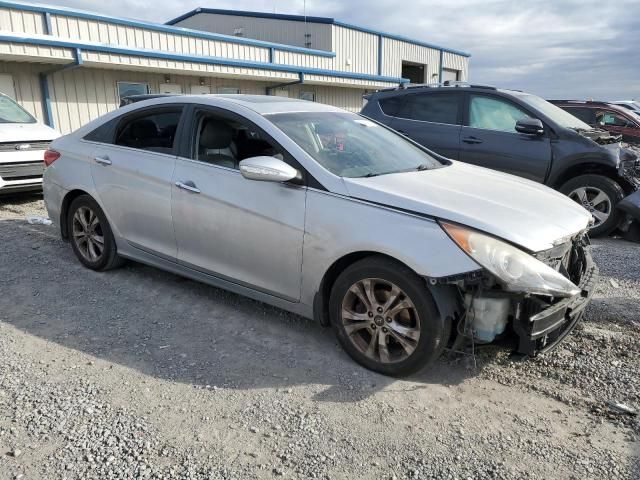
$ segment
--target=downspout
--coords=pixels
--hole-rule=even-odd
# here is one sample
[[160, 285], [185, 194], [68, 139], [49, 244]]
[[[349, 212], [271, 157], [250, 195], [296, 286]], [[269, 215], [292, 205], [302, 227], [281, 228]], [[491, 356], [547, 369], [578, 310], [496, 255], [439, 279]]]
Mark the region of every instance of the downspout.
[[49, 76], [55, 73], [65, 71], [72, 70], [81, 67], [83, 64], [82, 50], [78, 48], [74, 53], [74, 63], [65, 65], [42, 72], [39, 74], [40, 84], [42, 95], [43, 110], [45, 122], [50, 127], [55, 128], [52, 109], [49, 84]]
[[441, 84], [443, 83], [443, 61], [444, 51], [441, 49], [439, 52], [439, 76], [438, 83]]
[[300, 72], [299, 75], [299, 79], [296, 81], [291, 82], [287, 83], [284, 83], [272, 86], [267, 86], [266, 89], [266, 94], [271, 96], [271, 92], [276, 89], [280, 88], [284, 88], [290, 86], [304, 83], [304, 73]]

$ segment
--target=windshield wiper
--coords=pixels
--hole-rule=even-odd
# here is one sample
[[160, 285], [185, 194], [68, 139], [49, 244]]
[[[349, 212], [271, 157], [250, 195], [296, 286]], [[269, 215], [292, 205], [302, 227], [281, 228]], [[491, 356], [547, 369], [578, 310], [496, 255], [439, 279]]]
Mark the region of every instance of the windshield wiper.
[[421, 164], [416, 167], [409, 169], [397, 170], [393, 171], [381, 172], [371, 172], [364, 175], [360, 178], [369, 178], [378, 176], [391, 174], [398, 173], [404, 173], [414, 171], [422, 171], [429, 170], [431, 167], [427, 164]]

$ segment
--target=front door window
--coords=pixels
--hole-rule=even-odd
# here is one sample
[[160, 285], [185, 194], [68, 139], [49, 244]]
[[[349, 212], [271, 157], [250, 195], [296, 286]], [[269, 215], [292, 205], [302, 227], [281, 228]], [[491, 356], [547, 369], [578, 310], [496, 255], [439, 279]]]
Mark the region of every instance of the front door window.
[[524, 111], [509, 102], [504, 101], [500, 99], [486, 96], [480, 96], [472, 95], [471, 98], [469, 116], [469, 126], [475, 128], [507, 132], [516, 133], [515, 126], [518, 121], [531, 116]]

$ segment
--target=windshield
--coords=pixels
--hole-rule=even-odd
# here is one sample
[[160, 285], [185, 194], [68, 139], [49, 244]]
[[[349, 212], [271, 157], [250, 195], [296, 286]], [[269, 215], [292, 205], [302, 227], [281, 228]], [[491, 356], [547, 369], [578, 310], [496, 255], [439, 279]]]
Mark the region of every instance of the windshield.
[[537, 96], [529, 94], [517, 92], [512, 93], [520, 99], [520, 100], [529, 105], [549, 118], [557, 124], [563, 127], [578, 130], [590, 130], [593, 128], [576, 117], [557, 106]]
[[343, 177], [362, 177], [416, 170], [426, 170], [442, 166], [440, 162], [401, 136], [373, 122], [358, 115], [346, 112], [306, 112], [298, 113], [271, 114], [268, 118], [321, 165], [333, 174]]
[[0, 94], [0, 123], [36, 123], [36, 119], [9, 97], [4, 95]]

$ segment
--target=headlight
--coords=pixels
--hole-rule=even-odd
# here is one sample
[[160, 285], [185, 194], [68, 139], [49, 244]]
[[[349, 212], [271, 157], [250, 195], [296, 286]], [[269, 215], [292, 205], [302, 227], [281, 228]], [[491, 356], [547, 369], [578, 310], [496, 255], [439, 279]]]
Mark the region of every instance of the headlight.
[[580, 293], [580, 289], [568, 279], [550, 267], [523, 251], [497, 239], [474, 230], [457, 225], [446, 223], [440, 224], [458, 246], [477, 262], [500, 280], [505, 290], [510, 291], [546, 295], [557, 297], [569, 297]]

